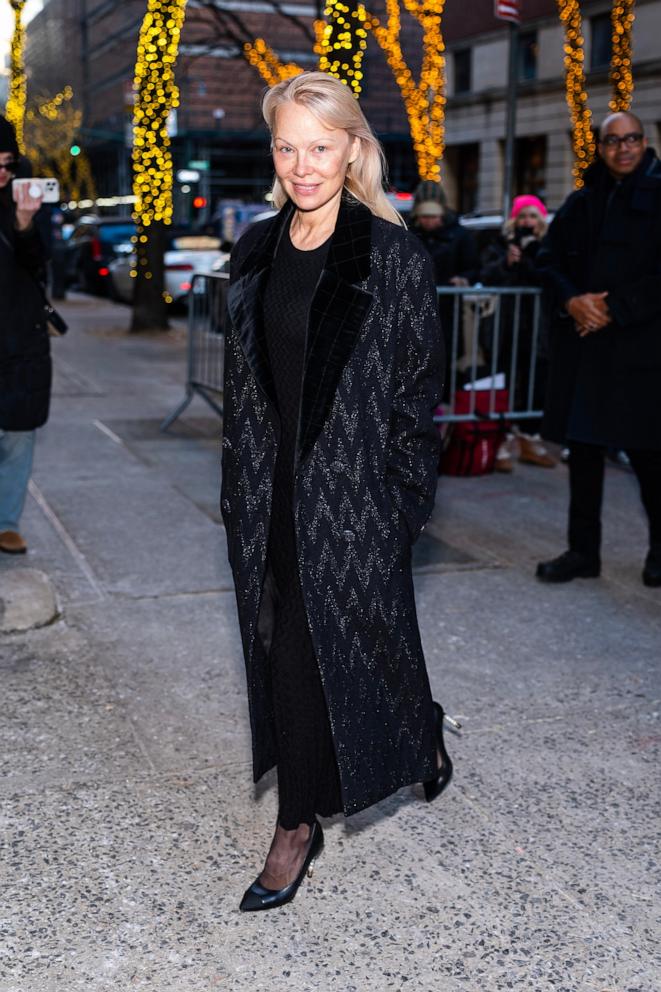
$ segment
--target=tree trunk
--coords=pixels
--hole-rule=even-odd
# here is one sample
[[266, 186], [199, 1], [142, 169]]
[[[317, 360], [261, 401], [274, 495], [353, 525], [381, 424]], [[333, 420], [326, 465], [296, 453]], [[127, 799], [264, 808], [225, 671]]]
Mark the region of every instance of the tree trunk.
[[[169, 327], [167, 308], [164, 293], [164, 255], [166, 240], [166, 228], [162, 222], [154, 222], [146, 228], [138, 231], [137, 258], [132, 319], [130, 332], [153, 331], [166, 331]], [[141, 243], [139, 239], [144, 235], [148, 236], [146, 243]]]

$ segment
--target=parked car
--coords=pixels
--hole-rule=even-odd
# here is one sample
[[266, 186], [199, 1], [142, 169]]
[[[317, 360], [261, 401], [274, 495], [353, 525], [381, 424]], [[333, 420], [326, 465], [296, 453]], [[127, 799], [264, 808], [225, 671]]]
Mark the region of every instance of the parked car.
[[94, 215], [84, 215], [77, 220], [70, 235], [65, 242], [63, 257], [66, 285], [75, 285], [84, 292], [100, 295], [107, 295], [110, 265], [117, 256], [118, 246], [128, 243], [135, 233], [135, 226], [131, 219], [126, 217], [101, 217]]
[[223, 200], [218, 204], [212, 221], [219, 226], [219, 231], [224, 243], [234, 244], [249, 225], [254, 222], [255, 217], [269, 211], [268, 203], [245, 203], [240, 200]]
[[[229, 253], [221, 250], [221, 242], [219, 238], [207, 235], [188, 232], [171, 235], [164, 258], [165, 264], [165, 290], [170, 303], [179, 304], [185, 301], [191, 289], [194, 276], [199, 273], [203, 274], [211, 272], [216, 264], [222, 265], [229, 257]], [[135, 271], [136, 258], [133, 244], [130, 241], [117, 247], [117, 256], [110, 264], [110, 292], [114, 299], [130, 303], [133, 297], [134, 280], [130, 273]]]

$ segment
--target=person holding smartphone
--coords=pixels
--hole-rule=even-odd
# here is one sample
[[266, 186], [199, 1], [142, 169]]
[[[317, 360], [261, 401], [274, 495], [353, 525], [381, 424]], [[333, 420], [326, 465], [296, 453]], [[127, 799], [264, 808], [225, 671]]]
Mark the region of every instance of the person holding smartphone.
[[[478, 280], [485, 286], [512, 287], [536, 287], [542, 284], [536, 268], [536, 257], [547, 228], [548, 210], [542, 200], [533, 195], [524, 194], [514, 197], [509, 217], [504, 223], [501, 235], [483, 251]], [[509, 370], [511, 366], [517, 310], [519, 321], [514, 379], [509, 385], [514, 401], [514, 409], [523, 410], [528, 406], [528, 391], [532, 357], [535, 307], [533, 296], [519, 297], [518, 308], [513, 296], [502, 298], [498, 355], [499, 370]], [[513, 472], [514, 460], [546, 468], [553, 468], [557, 461], [549, 452], [540, 436], [541, 418], [510, 422], [510, 430], [498, 449], [495, 466], [497, 472]], [[547, 379], [546, 330], [543, 311], [542, 321], [535, 347], [533, 408], [543, 408]]]
[[24, 554], [28, 546], [18, 531], [32, 466], [36, 429], [44, 424], [48, 418], [52, 372], [49, 340], [42, 295], [39, 288], [46, 262], [44, 246], [33, 220], [41, 205], [43, 198], [31, 196], [28, 186], [18, 189], [15, 201], [11, 184], [19, 165], [19, 150], [14, 129], [4, 117], [0, 116], [0, 312], [2, 316], [0, 323], [0, 551], [9, 554]]

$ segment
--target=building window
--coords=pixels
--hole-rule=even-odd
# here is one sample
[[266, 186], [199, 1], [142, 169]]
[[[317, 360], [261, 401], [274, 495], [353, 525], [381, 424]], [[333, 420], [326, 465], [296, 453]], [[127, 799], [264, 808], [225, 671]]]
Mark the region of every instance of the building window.
[[518, 47], [518, 77], [520, 81], [527, 81], [537, 79], [538, 44], [537, 31], [530, 31], [519, 34]]
[[472, 87], [471, 70], [471, 49], [464, 49], [454, 52], [454, 90], [455, 94], [469, 93]]
[[591, 69], [601, 69], [609, 67], [612, 53], [612, 28], [610, 12], [593, 17], [591, 21]]
[[448, 171], [449, 185], [452, 189], [451, 205], [457, 209], [460, 214], [473, 213], [477, 208], [477, 201], [480, 154], [480, 147], [478, 143], [467, 143], [467, 144], [448, 146], [446, 153], [446, 160]]
[[545, 201], [546, 191], [546, 176], [547, 142], [546, 135], [517, 138], [515, 153], [515, 195], [528, 194], [533, 194]]
[[478, 175], [479, 171], [479, 143], [470, 143], [458, 147], [458, 166], [457, 170], [458, 180], [458, 205], [461, 214], [474, 212], [477, 207]]

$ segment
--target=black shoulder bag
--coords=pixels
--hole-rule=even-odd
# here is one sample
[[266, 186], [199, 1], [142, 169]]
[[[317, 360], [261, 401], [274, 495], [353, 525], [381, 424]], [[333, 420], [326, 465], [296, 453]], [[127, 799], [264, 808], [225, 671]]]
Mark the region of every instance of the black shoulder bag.
[[[47, 296], [45, 288], [39, 279], [31, 272], [28, 272], [41, 298], [45, 320], [49, 335], [57, 337], [62, 336], [68, 331], [68, 325], [64, 319], [55, 309], [52, 305]], [[0, 229], [0, 238], [13, 254], [14, 248], [3, 232]]]

